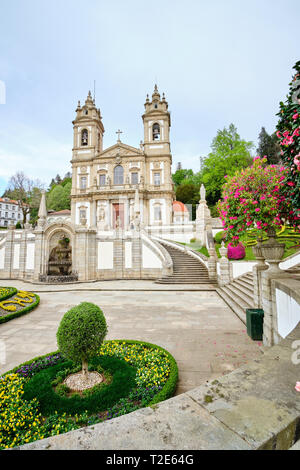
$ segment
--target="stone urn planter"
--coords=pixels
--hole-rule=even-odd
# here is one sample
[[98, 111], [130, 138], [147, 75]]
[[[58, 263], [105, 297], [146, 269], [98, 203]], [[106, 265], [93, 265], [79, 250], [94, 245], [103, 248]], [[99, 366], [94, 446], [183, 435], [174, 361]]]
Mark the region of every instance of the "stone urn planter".
[[285, 248], [285, 244], [277, 242], [275, 229], [270, 229], [268, 232], [269, 239], [265, 243], [261, 244], [261, 252], [266, 261], [270, 266], [268, 270], [269, 273], [278, 273], [282, 271], [279, 267], [279, 263], [280, 263], [284, 254]]
[[256, 259], [258, 265], [262, 266], [263, 264], [265, 267], [265, 259], [262, 253], [261, 246], [262, 248], [262, 238], [258, 238], [257, 245], [253, 246], [252, 249], [254, 255]]

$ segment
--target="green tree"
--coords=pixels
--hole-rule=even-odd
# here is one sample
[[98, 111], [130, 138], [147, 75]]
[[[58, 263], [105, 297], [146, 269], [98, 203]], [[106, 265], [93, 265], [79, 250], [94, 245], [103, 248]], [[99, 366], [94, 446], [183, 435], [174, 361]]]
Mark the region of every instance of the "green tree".
[[266, 156], [268, 164], [278, 164], [280, 161], [280, 148], [276, 134], [269, 135], [266, 131], [264, 127], [262, 127], [260, 132], [258, 141], [259, 143], [257, 150], [257, 154], [262, 158]]
[[72, 361], [82, 363], [82, 373], [85, 378], [88, 372], [88, 361], [97, 354], [107, 333], [107, 326], [105, 318], [102, 311], [97, 305], [88, 302], [84, 302], [79, 305], [70, 309], [64, 316], [61, 321], [57, 333], [57, 341], [59, 349], [62, 355]]
[[177, 170], [172, 176], [173, 181], [176, 187], [183, 183], [184, 182], [189, 182], [191, 178], [192, 178], [194, 174], [192, 169], [177, 169]]
[[241, 139], [234, 124], [230, 124], [229, 129], [218, 130], [217, 135], [213, 140], [211, 147], [212, 150], [203, 162], [203, 167], [201, 173], [201, 183], [205, 184], [208, 206], [214, 206], [220, 198], [223, 184], [225, 183], [225, 176], [228, 175], [230, 176], [234, 174], [237, 169], [245, 168], [251, 164], [253, 160], [250, 150], [254, 147], [253, 142], [252, 142]]
[[66, 209], [70, 209], [70, 200], [71, 186], [71, 182], [67, 182], [65, 185], [61, 185], [63, 184], [53, 186], [51, 190], [48, 192], [47, 197], [47, 205], [48, 209], [52, 209], [53, 210], [58, 211]]

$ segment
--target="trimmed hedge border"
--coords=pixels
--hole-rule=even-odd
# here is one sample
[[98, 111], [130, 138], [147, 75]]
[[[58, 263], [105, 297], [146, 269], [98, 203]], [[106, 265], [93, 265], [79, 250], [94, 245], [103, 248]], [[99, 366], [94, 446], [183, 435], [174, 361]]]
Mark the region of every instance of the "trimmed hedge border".
[[3, 323], [7, 322], [15, 318], [19, 317], [28, 313], [34, 309], [39, 305], [40, 301], [40, 297], [36, 294], [34, 293], [36, 300], [31, 304], [23, 309], [20, 310], [12, 313], [10, 313], [1, 317], [0, 318], [0, 324]]
[[[151, 349], [158, 349], [166, 354], [170, 363], [170, 374], [166, 382], [163, 387], [153, 399], [147, 406], [151, 406], [172, 397], [176, 390], [178, 378], [178, 367], [176, 362], [174, 358], [168, 351], [161, 347], [157, 345], [150, 343], [141, 341], [133, 340], [129, 340], [123, 339], [121, 340], [112, 340], [104, 341], [103, 345], [104, 344], [110, 342], [134, 344], [138, 344], [147, 347]], [[15, 367], [15, 368], [3, 374], [3, 376], [14, 373], [23, 366], [29, 365], [37, 361], [56, 354], [60, 353], [60, 351], [56, 351], [40, 356], [38, 356]]]
[[9, 287], [1, 286], [1, 288], [7, 289], [11, 289], [11, 291], [5, 295], [1, 296], [3, 297], [0, 296], [0, 302], [4, 301], [13, 296], [16, 294], [17, 294], [18, 291], [19, 290], [13, 287]]
[[136, 369], [131, 365], [127, 364], [124, 360], [111, 356], [101, 356], [91, 360], [89, 364], [91, 370], [100, 365], [105, 370], [113, 375], [113, 381], [109, 384], [102, 384], [89, 396], [80, 396], [76, 393], [71, 397], [62, 397], [53, 389], [52, 380], [56, 377], [58, 372], [66, 370], [72, 366], [72, 361], [68, 360], [46, 368], [40, 371], [31, 378], [24, 386], [24, 400], [30, 401], [35, 398], [39, 401], [39, 405], [42, 415], [46, 417], [56, 412], [60, 414], [65, 413], [73, 415], [86, 412], [95, 413], [103, 411], [112, 406], [116, 401], [127, 396], [135, 384]]

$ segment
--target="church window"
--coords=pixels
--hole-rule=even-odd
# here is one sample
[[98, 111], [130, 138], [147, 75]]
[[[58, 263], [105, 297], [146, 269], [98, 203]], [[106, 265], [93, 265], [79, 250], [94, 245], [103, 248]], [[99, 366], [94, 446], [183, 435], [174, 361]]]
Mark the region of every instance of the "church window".
[[135, 185], [138, 184], [138, 173], [136, 172], [132, 172], [131, 175], [131, 184]]
[[106, 183], [106, 176], [105, 174], [101, 174], [100, 177], [100, 186], [104, 186]]
[[84, 129], [81, 134], [81, 145], [83, 146], [87, 146], [88, 144], [88, 133], [87, 129]]
[[160, 140], [160, 127], [158, 123], [155, 123], [152, 128], [153, 138], [153, 140]]
[[154, 185], [156, 186], [160, 186], [160, 173], [158, 172], [159, 173], [154, 173]]
[[160, 221], [162, 217], [161, 210], [161, 206], [159, 205], [155, 206], [154, 207], [154, 220], [156, 221]]
[[114, 169], [114, 183], [115, 185], [119, 185], [123, 184], [124, 178], [124, 170], [122, 166], [121, 165], [117, 165]]
[[87, 178], [85, 177], [81, 177], [80, 182], [80, 189], [86, 189], [87, 185]]

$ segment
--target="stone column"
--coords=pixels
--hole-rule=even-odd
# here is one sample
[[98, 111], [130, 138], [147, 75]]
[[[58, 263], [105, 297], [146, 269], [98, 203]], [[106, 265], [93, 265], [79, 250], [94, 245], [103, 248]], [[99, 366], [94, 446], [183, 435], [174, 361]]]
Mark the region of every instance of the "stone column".
[[202, 245], [202, 246], [206, 246], [206, 227], [211, 221], [211, 217], [209, 209], [206, 202], [206, 193], [204, 185], [202, 183], [200, 190], [200, 199], [199, 204], [196, 215], [196, 239], [200, 241]]
[[264, 311], [263, 342], [265, 346], [270, 346], [274, 345], [274, 323], [273, 316], [277, 312], [273, 310], [272, 293], [272, 279], [275, 279], [290, 276], [279, 268], [279, 264], [283, 256], [285, 247], [284, 245], [277, 242], [273, 236], [265, 243], [261, 245], [262, 256], [264, 257], [269, 266], [267, 270], [261, 272], [261, 285], [260, 300], [262, 308]]
[[261, 240], [259, 240], [256, 246], [253, 247], [252, 250], [256, 258], [257, 262], [257, 264], [253, 266], [252, 271], [253, 275], [254, 293], [254, 304], [255, 308], [262, 308], [261, 295], [262, 281], [261, 276], [263, 271], [267, 270], [269, 266], [265, 263], [265, 259], [262, 255], [261, 248]]
[[208, 251], [209, 255], [208, 262], [208, 271], [209, 279], [214, 280], [218, 279], [217, 278], [217, 266], [216, 253], [214, 248], [209, 248]]
[[219, 251], [221, 255], [220, 264], [220, 279], [219, 283], [221, 287], [231, 282], [231, 276], [230, 263], [226, 255], [227, 253], [227, 249], [224, 244], [223, 240], [222, 243], [221, 247]]
[[14, 226], [10, 225], [8, 227], [6, 238], [5, 250], [4, 265], [4, 276], [8, 278], [11, 278], [12, 271], [13, 255], [14, 232]]

